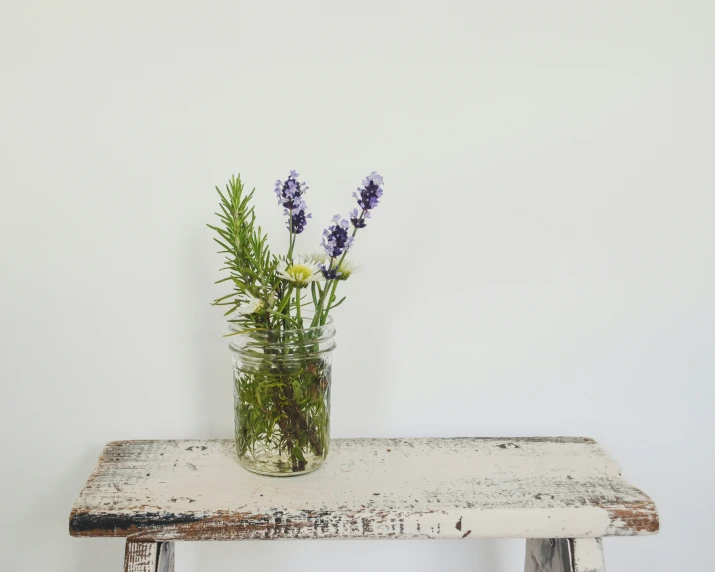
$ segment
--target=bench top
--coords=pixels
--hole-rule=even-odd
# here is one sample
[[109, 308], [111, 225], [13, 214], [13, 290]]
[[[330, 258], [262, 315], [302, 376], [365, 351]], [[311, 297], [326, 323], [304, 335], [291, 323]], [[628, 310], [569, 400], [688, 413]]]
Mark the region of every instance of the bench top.
[[108, 443], [70, 514], [70, 533], [74, 536], [116, 536], [148, 541], [269, 539], [274, 538], [458, 538], [497, 537], [562, 538], [652, 534], [659, 530], [658, 514], [651, 498], [621, 478], [619, 467], [595, 441], [587, 438], [565, 437], [557, 438], [464, 438], [332, 439], [330, 453], [323, 467], [312, 474], [286, 478], [258, 476], [245, 470], [237, 463], [234, 441], [123, 441]]

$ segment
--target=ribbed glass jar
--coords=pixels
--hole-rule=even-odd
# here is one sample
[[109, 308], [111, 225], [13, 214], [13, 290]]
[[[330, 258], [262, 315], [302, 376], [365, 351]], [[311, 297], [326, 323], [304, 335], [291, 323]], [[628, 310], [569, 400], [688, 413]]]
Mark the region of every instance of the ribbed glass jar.
[[275, 476], [291, 476], [308, 473], [320, 467], [327, 455], [329, 447], [331, 370], [335, 331], [332, 318], [328, 318], [325, 325], [307, 329], [246, 331], [235, 334], [230, 345], [233, 357], [236, 449], [240, 463], [247, 469], [259, 474]]

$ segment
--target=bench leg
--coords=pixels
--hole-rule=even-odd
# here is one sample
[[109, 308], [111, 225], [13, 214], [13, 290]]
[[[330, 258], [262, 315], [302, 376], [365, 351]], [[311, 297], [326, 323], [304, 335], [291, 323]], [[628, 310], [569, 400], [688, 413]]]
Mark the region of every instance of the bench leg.
[[125, 550], [124, 572], [174, 572], [174, 542], [138, 542], [127, 540]]
[[598, 538], [578, 538], [574, 539], [528, 539], [526, 545], [525, 572], [605, 572], [602, 548], [602, 540]]

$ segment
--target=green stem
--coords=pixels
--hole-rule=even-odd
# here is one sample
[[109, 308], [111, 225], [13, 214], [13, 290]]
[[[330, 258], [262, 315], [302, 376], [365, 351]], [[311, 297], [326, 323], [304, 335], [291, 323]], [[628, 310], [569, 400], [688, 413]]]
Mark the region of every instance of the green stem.
[[296, 317], [297, 321], [300, 325], [301, 330], [303, 328], [303, 324], [301, 314], [301, 293], [300, 295], [301, 289], [296, 287], [295, 291], [296, 295], [295, 297], [296, 313]]
[[312, 282], [311, 285], [311, 294], [313, 301], [314, 307], [317, 308], [318, 303], [316, 294], [317, 282]]
[[328, 304], [325, 310], [324, 314], [321, 314], [321, 318], [320, 325], [325, 325], [328, 317], [329, 312], [331, 308], [331, 305], [335, 299], [335, 294], [338, 284], [339, 280], [336, 279], [331, 286], [331, 291], [330, 295], [328, 299]]
[[296, 320], [288, 315], [269, 309], [265, 309], [269, 314], [274, 315], [284, 320], [285, 321], [290, 321], [292, 325], [297, 326], [295, 327], [300, 328], [300, 326]]
[[293, 287], [291, 283], [288, 287], [288, 290], [285, 295], [282, 299], [280, 304], [278, 308], [277, 307], [277, 312], [282, 313], [286, 306], [290, 301], [290, 299], [292, 292]]
[[[323, 315], [323, 307], [328, 289], [328, 283], [325, 288], [316, 307], [316, 313], [310, 327], [314, 327], [319, 324], [324, 325], [327, 320], [329, 309], [326, 309], [325, 315]], [[337, 286], [338, 280], [333, 280], [333, 284], [331, 290], [331, 295], [330, 300], [333, 300]], [[345, 250], [342, 255], [337, 264], [338, 270], [347, 255], [348, 251]], [[358, 226], [355, 226], [351, 236], [354, 239], [358, 230]], [[366, 212], [363, 208], [359, 220], [363, 220]], [[333, 264], [335, 259], [331, 258], [329, 270], [333, 269]], [[329, 300], [328, 306], [331, 304]]]
[[291, 230], [289, 242], [289, 248], [287, 256], [288, 261], [289, 261], [291, 265], [293, 262], [293, 257], [292, 259], [295, 242], [295, 237], [296, 235], [292, 232], [292, 228]]
[[[311, 322], [311, 327], [315, 327], [321, 322], [321, 318], [322, 310], [326, 295], [329, 288], [329, 284], [327, 281], [325, 287], [322, 291], [318, 302], [315, 307], [315, 313], [312, 321]], [[334, 261], [332, 257], [329, 266], [328, 271], [332, 270]]]

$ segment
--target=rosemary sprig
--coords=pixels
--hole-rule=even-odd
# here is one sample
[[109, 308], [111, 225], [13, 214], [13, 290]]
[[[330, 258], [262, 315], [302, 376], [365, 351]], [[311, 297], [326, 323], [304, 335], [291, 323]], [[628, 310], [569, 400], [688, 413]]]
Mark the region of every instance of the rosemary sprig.
[[223, 249], [218, 253], [225, 254], [225, 265], [222, 269], [230, 274], [216, 283], [231, 281], [233, 285], [233, 291], [215, 300], [212, 304], [230, 306], [224, 315], [231, 316], [230, 320], [244, 328], [272, 327], [269, 316], [266, 312], [240, 313], [241, 306], [250, 304], [252, 300], [259, 300], [264, 310], [270, 310], [277, 285], [276, 271], [279, 261], [271, 252], [267, 242], [267, 236], [262, 230], [260, 226], [256, 227], [254, 207], [250, 205], [255, 189], [246, 194], [240, 175], [231, 178], [224, 192], [215, 187], [220, 199], [219, 205], [221, 212], [216, 213], [223, 226], [206, 225], [219, 235], [213, 239]]

